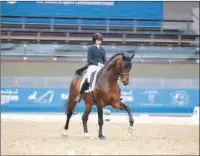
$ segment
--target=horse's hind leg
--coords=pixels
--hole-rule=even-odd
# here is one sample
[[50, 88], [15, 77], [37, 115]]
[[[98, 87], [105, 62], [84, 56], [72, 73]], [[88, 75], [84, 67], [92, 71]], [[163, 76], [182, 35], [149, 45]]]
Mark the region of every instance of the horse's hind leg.
[[82, 117], [83, 127], [84, 131], [84, 135], [85, 137], [89, 137], [88, 129], [87, 125], [88, 117], [91, 111], [92, 107], [93, 106], [89, 103], [86, 103], [86, 106], [85, 111]]
[[77, 103], [74, 99], [74, 96], [72, 101], [71, 99], [73, 98], [70, 97], [66, 106], [66, 111], [67, 119], [64, 127], [65, 131], [64, 130], [63, 135], [66, 135], [66, 131], [67, 131], [69, 127], [69, 123], [72, 115], [73, 113], [73, 111]]
[[65, 126], [65, 130], [67, 130], [69, 127], [69, 122], [71, 117], [73, 113], [74, 108], [77, 103], [78, 102], [75, 102], [71, 103], [67, 109], [67, 118]]

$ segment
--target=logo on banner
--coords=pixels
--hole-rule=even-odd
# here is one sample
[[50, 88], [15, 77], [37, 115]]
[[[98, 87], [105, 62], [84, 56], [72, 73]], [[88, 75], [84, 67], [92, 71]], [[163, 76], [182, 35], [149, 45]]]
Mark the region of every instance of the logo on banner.
[[148, 94], [148, 98], [150, 103], [152, 104], [155, 103], [155, 98], [158, 93], [158, 91], [145, 91], [145, 94]]
[[128, 90], [130, 91], [123, 91], [122, 89], [121, 96], [122, 97], [124, 102], [127, 101], [128, 102], [132, 102], [134, 100], [133, 97], [132, 93], [132, 89]]
[[18, 89], [14, 90], [10, 89], [5, 89], [7, 90], [1, 90], [1, 105], [3, 105], [12, 101], [18, 101], [19, 99], [18, 93]]
[[54, 95], [54, 91], [50, 90], [51, 91], [48, 91], [44, 94], [38, 97], [37, 96], [38, 92], [36, 91], [35, 91], [29, 96], [27, 100], [31, 100], [37, 103], [42, 104], [47, 104], [52, 103]]
[[16, 0], [7, 0], [7, 3], [11, 4], [15, 4], [16, 2]]
[[62, 93], [61, 96], [62, 101], [63, 100], [67, 100], [68, 98], [68, 94]]
[[148, 101], [150, 102], [146, 103], [143, 103], [143, 105], [155, 105], [156, 103], [156, 106], [161, 105], [163, 104], [159, 104], [155, 102], [156, 97], [158, 93], [159, 92], [155, 90], [151, 90], [149, 91], [144, 91], [143, 94], [147, 94], [148, 96]]
[[114, 2], [97, 2], [93, 1], [95, 2], [91, 2], [77, 1], [38, 1], [36, 3], [52, 4], [57, 4], [72, 5], [102, 5], [113, 6], [114, 4]]
[[174, 104], [181, 105], [185, 105], [189, 103], [189, 94], [187, 92], [183, 91], [177, 91], [171, 94], [172, 98], [173, 105]]

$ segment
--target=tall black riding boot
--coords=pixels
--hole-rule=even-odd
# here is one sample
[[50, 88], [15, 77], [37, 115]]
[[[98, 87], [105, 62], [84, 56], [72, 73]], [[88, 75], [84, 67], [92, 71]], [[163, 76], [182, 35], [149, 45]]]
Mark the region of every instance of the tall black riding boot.
[[79, 94], [76, 98], [77, 103], [78, 102], [80, 102], [83, 95], [86, 89], [87, 90], [89, 88], [89, 84], [87, 80], [87, 78], [82, 85], [80, 92], [80, 96]]

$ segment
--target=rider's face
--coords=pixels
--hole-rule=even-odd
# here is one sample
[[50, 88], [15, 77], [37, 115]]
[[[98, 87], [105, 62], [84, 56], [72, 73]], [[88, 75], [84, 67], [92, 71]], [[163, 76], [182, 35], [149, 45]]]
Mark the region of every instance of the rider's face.
[[100, 46], [102, 42], [102, 40], [97, 39], [96, 41], [96, 45]]

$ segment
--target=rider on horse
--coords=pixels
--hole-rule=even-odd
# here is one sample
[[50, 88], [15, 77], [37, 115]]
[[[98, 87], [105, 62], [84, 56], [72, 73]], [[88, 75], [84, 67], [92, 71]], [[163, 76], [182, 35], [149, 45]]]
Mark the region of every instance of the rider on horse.
[[94, 82], [96, 81], [97, 73], [103, 68], [106, 61], [106, 56], [104, 48], [101, 46], [103, 39], [103, 38], [102, 34], [98, 33], [95, 33], [92, 38], [93, 45], [88, 49], [87, 57], [88, 65], [89, 65], [87, 69], [86, 73], [83, 78], [83, 82], [80, 91], [80, 95], [77, 96], [76, 101], [79, 103], [85, 90], [89, 89], [89, 93], [90, 92], [94, 89], [95, 83], [92, 83], [92, 86], [89, 88], [88, 89], [90, 82], [91, 84], [91, 76], [94, 72]]

